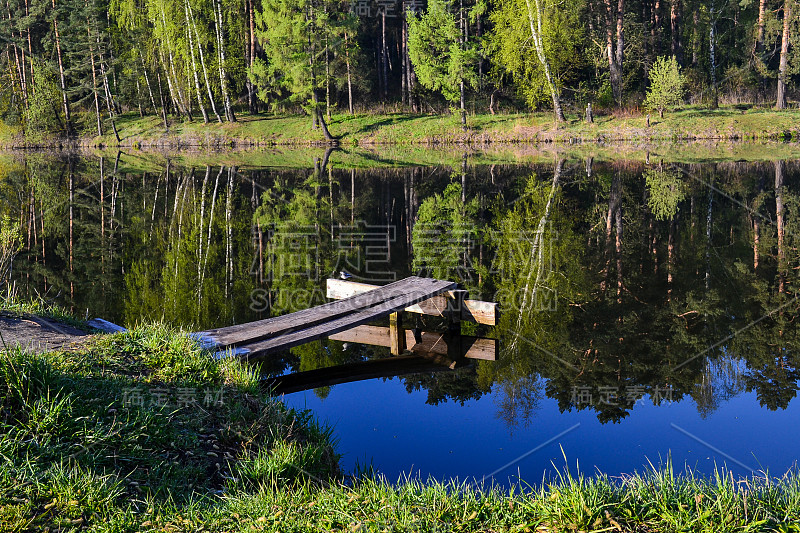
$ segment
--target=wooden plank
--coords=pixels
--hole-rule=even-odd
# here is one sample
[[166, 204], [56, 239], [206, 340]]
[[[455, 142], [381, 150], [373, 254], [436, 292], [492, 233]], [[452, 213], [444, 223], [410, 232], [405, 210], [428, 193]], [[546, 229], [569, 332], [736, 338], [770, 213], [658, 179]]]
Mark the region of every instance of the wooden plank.
[[[357, 327], [331, 335], [329, 338], [337, 341], [358, 343], [385, 347], [390, 348], [392, 341], [390, 329], [385, 327], [365, 325]], [[428, 353], [443, 356], [448, 356], [447, 335], [438, 333], [425, 332], [419, 333], [417, 339], [413, 330], [405, 330], [405, 338], [407, 349], [418, 354]], [[499, 340], [467, 336], [461, 336], [461, 342], [462, 358], [496, 361], [499, 350]]]
[[95, 318], [88, 321], [86, 324], [93, 328], [107, 333], [116, 333], [125, 332], [128, 330], [125, 328], [100, 318]]
[[193, 334], [206, 347], [218, 347], [235, 346], [254, 342], [283, 334], [290, 333], [348, 315], [358, 310], [367, 309], [386, 300], [407, 294], [414, 290], [438, 295], [444, 290], [453, 289], [455, 283], [413, 276], [381, 287], [371, 286], [372, 290], [360, 291], [344, 299], [285, 315], [238, 325], [208, 330]]
[[392, 355], [399, 355], [406, 350], [406, 339], [404, 331], [402, 328], [402, 319], [399, 312], [390, 314], [389, 319], [390, 324], [389, 328], [390, 332], [390, 340], [391, 342], [390, 351]]
[[[461, 314], [461, 320], [475, 322], [487, 325], [497, 325], [499, 318], [499, 309], [497, 303], [465, 299]], [[375, 285], [336, 279], [327, 279], [327, 298], [337, 300], [354, 296], [352, 295], [360, 294], [375, 288]], [[447, 309], [447, 297], [443, 295], [433, 297], [408, 307], [404, 311], [413, 313], [444, 317]]]
[[308, 371], [289, 374], [268, 379], [263, 382], [263, 387], [276, 394], [287, 394], [322, 387], [370, 379], [385, 378], [421, 373], [448, 371], [450, 362], [446, 359], [416, 355], [409, 355], [335, 366]]
[[[250, 358], [257, 357], [280, 351], [343, 331], [387, 316], [408, 306], [428, 298], [432, 295], [440, 294], [456, 287], [456, 283], [430, 279], [418, 278], [415, 286], [404, 294], [391, 298], [371, 307], [367, 307], [323, 322], [316, 321], [314, 325], [285, 332], [278, 336], [250, 343], [239, 345], [243, 349], [248, 350], [246, 357]], [[370, 294], [366, 292], [363, 296]]]

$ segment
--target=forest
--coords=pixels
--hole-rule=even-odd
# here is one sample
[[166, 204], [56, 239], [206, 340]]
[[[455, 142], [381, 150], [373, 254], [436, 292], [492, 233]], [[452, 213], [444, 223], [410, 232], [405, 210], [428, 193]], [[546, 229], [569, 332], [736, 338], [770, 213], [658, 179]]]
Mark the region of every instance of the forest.
[[656, 112], [682, 104], [714, 109], [721, 105], [760, 105], [785, 109], [794, 90], [792, 82], [798, 70], [798, 56], [791, 44], [799, 26], [794, 0], [771, 1], [675, 0], [491, 0], [240, 0], [7, 0], [0, 32], [0, 119], [30, 136], [47, 135], [70, 137], [117, 134], [117, 117], [123, 114], [158, 116], [168, 132], [171, 121], [235, 122], [238, 114], [304, 114], [331, 139], [326, 123], [333, 113], [458, 113], [466, 126], [466, 115], [552, 110], [555, 122], [564, 121], [566, 112], [589, 120], [588, 105], [597, 113]]

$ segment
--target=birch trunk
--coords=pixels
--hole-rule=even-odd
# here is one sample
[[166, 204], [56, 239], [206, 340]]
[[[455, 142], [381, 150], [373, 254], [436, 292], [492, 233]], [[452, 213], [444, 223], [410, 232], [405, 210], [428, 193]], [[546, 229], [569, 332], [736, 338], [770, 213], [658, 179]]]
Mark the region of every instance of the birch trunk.
[[192, 36], [192, 27], [190, 21], [188, 0], [184, 2], [185, 19], [187, 26], [186, 30], [188, 38], [193, 77], [195, 86], [198, 104], [200, 108], [201, 114], [205, 123], [209, 123], [209, 118], [203, 102], [198, 73], [195, 59], [194, 46], [194, 42]]
[[189, 3], [188, 8], [192, 26], [195, 36], [197, 44], [201, 66], [208, 95], [212, 111], [219, 123], [223, 122], [218, 112], [210, 84], [207, 69], [204, 58], [203, 46], [202, 45], [191, 5]]
[[351, 74], [351, 69], [349, 51], [348, 35], [345, 31], [344, 35], [345, 45], [345, 51], [346, 71], [347, 75], [348, 97], [348, 106], [349, 112], [352, 116], [354, 114], [353, 99], [352, 85]]
[[565, 118], [557, 89], [552, 79], [549, 63], [544, 53], [542, 38], [542, 20], [543, 12], [541, 6], [540, 0], [535, 0], [536, 12], [535, 18], [530, 0], [526, 0], [527, 12], [533, 44], [538, 58], [543, 68], [553, 102], [555, 118], [557, 122], [565, 122]]
[[217, 32], [217, 40], [219, 63], [219, 70], [221, 89], [226, 118], [230, 122], [235, 122], [236, 118], [232, 109], [227, 83], [227, 76], [225, 68], [224, 33], [223, 18], [220, 0], [216, 0], [216, 18], [218, 19], [216, 24]]

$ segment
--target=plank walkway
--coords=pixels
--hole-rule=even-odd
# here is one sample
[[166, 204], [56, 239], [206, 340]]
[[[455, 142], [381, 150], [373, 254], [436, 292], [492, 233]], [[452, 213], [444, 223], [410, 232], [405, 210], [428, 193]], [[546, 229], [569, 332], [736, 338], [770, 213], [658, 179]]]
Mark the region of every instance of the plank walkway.
[[453, 282], [413, 276], [399, 281], [326, 304], [285, 315], [244, 324], [204, 331], [194, 334], [205, 347], [223, 349], [234, 348], [237, 355], [251, 359], [278, 352], [341, 332], [385, 317], [436, 296], [455, 290], [458, 285]]
[[[497, 325], [499, 318], [498, 303], [464, 299], [458, 311], [460, 320], [469, 321], [492, 326]], [[328, 298], [336, 300], [371, 291], [379, 286], [364, 283], [333, 279], [327, 279], [326, 294]], [[444, 317], [448, 311], [448, 304], [457, 297], [452, 290], [446, 294], [438, 295], [408, 307], [403, 311], [413, 313]]]

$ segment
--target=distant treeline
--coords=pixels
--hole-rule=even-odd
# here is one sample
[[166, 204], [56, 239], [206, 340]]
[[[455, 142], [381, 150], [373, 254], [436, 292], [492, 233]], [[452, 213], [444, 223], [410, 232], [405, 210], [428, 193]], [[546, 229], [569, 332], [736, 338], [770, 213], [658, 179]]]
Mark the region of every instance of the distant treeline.
[[22, 126], [26, 134], [59, 133], [67, 136], [116, 133], [115, 116], [127, 112], [159, 116], [167, 129], [171, 120], [235, 121], [238, 112], [306, 112], [327, 132], [324, 118], [334, 112], [445, 112], [449, 107], [466, 112], [495, 112], [512, 109], [552, 109], [560, 120], [564, 109], [582, 114], [588, 103], [601, 110], [641, 106], [649, 86], [648, 73], [658, 57], [674, 57], [686, 79], [686, 101], [714, 107], [722, 103], [768, 103], [783, 108], [800, 64], [794, 45], [800, 19], [795, 1], [647, 0], [351, 0], [7, 0], [0, 29], [0, 117], [8, 124]]

